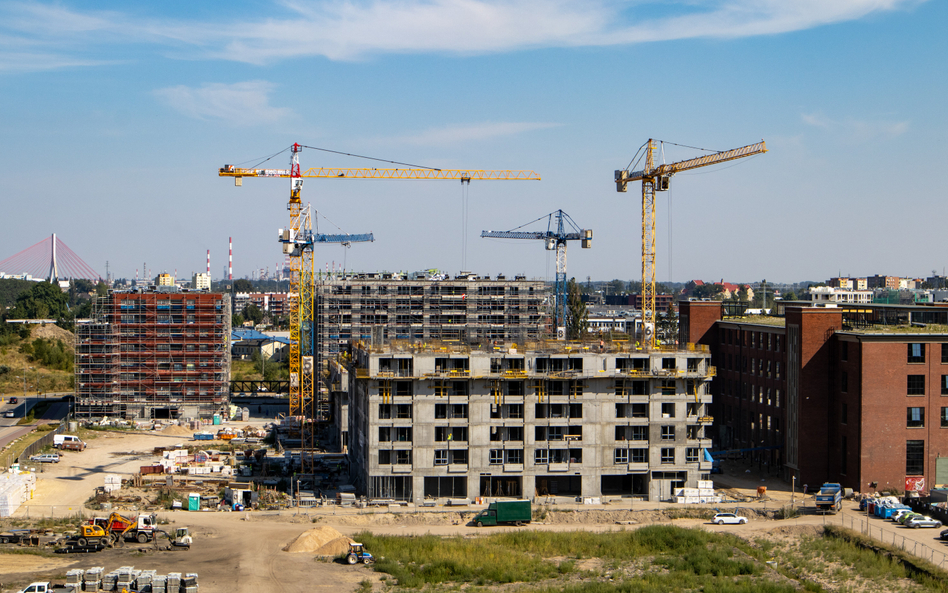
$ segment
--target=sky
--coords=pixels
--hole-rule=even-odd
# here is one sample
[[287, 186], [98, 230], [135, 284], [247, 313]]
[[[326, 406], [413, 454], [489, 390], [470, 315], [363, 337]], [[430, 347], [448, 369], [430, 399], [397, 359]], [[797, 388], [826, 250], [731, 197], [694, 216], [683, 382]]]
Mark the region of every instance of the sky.
[[[618, 194], [613, 172], [628, 167], [649, 137], [665, 142], [656, 158], [667, 163], [766, 140], [767, 154], [678, 174], [657, 200], [657, 279], [792, 282], [878, 274], [925, 277], [948, 266], [941, 252], [948, 136], [948, 3], [929, 0], [689, 0], [663, 2], [606, 0], [484, 0], [148, 2], [0, 2], [0, 201], [0, 261], [54, 233], [99, 273], [132, 279], [145, 265], [150, 274], [203, 272], [210, 248], [212, 276], [220, 279], [227, 259], [228, 237], [232, 237], [235, 279], [283, 262], [277, 231], [288, 224], [289, 179], [245, 178], [241, 188], [216, 173], [223, 164], [270, 167], [287, 169], [291, 143], [436, 168], [534, 170], [542, 181], [458, 181], [306, 179], [301, 197], [317, 212], [318, 232], [374, 233], [375, 243], [316, 247], [315, 265], [361, 271], [462, 270], [550, 279], [555, 273], [555, 258], [540, 241], [481, 239], [481, 230], [512, 230], [560, 209], [594, 234], [591, 250], [569, 243], [567, 276], [600, 280], [641, 278], [641, 195], [638, 183]], [[391, 167], [400, 166], [307, 148], [299, 157], [304, 167]], [[523, 230], [547, 230], [543, 219]]]

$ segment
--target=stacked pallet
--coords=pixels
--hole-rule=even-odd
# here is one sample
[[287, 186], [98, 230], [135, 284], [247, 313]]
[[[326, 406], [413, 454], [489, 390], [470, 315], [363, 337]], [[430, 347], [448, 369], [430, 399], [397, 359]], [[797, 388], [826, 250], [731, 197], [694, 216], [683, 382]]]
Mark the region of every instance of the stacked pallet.
[[93, 592], [98, 591], [101, 587], [103, 578], [104, 568], [102, 567], [95, 567], [86, 570], [83, 579], [83, 586], [82, 590], [88, 592]]

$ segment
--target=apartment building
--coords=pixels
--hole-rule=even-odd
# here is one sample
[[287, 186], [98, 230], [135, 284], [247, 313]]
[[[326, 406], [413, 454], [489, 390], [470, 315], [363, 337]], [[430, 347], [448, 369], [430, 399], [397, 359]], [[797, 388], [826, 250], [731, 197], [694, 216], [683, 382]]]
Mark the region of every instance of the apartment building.
[[92, 320], [77, 325], [75, 364], [76, 414], [87, 416], [114, 416], [132, 419], [207, 417], [218, 411], [228, 401], [230, 362], [230, 301], [222, 294], [201, 291], [183, 292], [163, 287], [157, 292], [112, 292], [95, 300]]
[[871, 481], [889, 490], [922, 491], [935, 487], [948, 487], [948, 305], [836, 305], [832, 307], [786, 307], [785, 318], [729, 318], [719, 302], [681, 302], [680, 339], [707, 345], [718, 372], [710, 387], [713, 395], [714, 437], [723, 448], [749, 450], [751, 455], [768, 462], [783, 479], [801, 484], [837, 482], [856, 490], [865, 490]]
[[711, 401], [708, 383], [715, 373], [705, 349], [647, 352], [614, 345], [538, 342], [503, 347], [486, 344], [478, 347], [396, 342], [380, 344], [355, 343], [348, 356], [349, 418], [349, 448], [353, 481], [371, 499], [390, 499], [416, 502], [473, 497], [639, 497], [654, 501], [671, 499], [675, 488], [694, 487], [711, 472], [703, 452], [712, 443], [704, 433], [711, 420], [706, 410]]

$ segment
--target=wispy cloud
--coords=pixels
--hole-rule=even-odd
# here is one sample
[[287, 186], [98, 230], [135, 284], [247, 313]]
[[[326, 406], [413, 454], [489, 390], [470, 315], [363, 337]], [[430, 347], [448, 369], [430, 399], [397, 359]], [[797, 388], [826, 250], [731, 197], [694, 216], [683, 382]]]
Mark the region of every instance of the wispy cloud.
[[524, 122], [485, 122], [481, 123], [449, 126], [425, 130], [418, 133], [386, 140], [386, 142], [396, 142], [400, 144], [410, 144], [422, 146], [443, 146], [516, 135], [531, 131], [551, 128], [561, 125], [554, 123]]
[[269, 95], [275, 88], [272, 83], [257, 80], [230, 84], [210, 83], [197, 88], [182, 86], [170, 87], [154, 91], [155, 95], [172, 108], [190, 117], [201, 119], [218, 119], [237, 122], [245, 122], [270, 123], [284, 118], [292, 114], [292, 110], [269, 105]]
[[838, 120], [833, 119], [821, 113], [817, 113], [801, 114], [802, 121], [806, 124], [833, 133], [850, 142], [868, 142], [876, 140], [893, 138], [903, 134], [909, 129], [910, 121], [876, 120], [872, 121], [849, 118]]
[[220, 15], [220, 20], [210, 23], [198, 19], [149, 17], [129, 13], [85, 11], [57, 4], [9, 3], [0, 5], [0, 39], [16, 40], [13, 47], [1, 41], [9, 50], [24, 50], [23, 45], [40, 46], [44, 53], [107, 50], [123, 44], [152, 44], [187, 59], [206, 58], [261, 64], [290, 58], [319, 56], [334, 60], [357, 60], [385, 53], [437, 53], [478, 54], [513, 51], [533, 48], [620, 45], [689, 38], [732, 38], [779, 34], [859, 19], [877, 13], [911, 8], [928, 0], [684, 0], [672, 4], [629, 0], [409, 0], [390, 2], [380, 0], [285, 0], [274, 5], [272, 10]]

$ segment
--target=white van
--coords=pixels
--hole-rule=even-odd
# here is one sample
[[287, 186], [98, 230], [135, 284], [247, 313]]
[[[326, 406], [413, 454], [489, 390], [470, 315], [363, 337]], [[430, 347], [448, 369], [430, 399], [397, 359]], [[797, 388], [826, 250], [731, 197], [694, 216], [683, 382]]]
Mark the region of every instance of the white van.
[[64, 444], [68, 444], [69, 448], [78, 447], [84, 447], [85, 443], [77, 436], [71, 435], [54, 435], [53, 446], [55, 448], [63, 448]]

